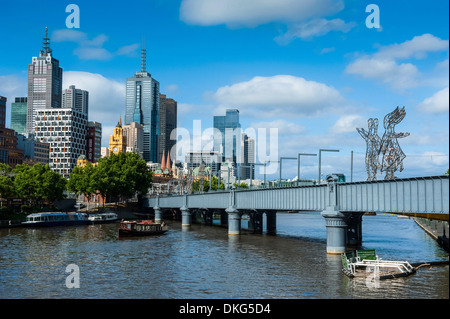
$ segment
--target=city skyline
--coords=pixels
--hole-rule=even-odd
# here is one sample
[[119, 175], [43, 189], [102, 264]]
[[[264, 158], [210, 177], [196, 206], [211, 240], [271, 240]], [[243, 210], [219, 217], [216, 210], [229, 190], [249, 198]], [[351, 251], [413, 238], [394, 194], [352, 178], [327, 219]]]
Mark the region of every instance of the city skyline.
[[[350, 171], [350, 151], [355, 151], [354, 176], [356, 180], [365, 180], [365, 142], [356, 131], [357, 126], [367, 129], [368, 118], [378, 118], [381, 124], [384, 116], [399, 106], [406, 106], [406, 116], [398, 130], [412, 134], [399, 142], [407, 156], [404, 163], [405, 169], [398, 177], [444, 174], [448, 167], [448, 2], [435, 1], [425, 8], [418, 0], [407, 5], [379, 2], [381, 29], [369, 29], [366, 25], [366, 4], [353, 1], [267, 1], [255, 8], [251, 1], [242, 1], [239, 8], [231, 4], [220, 12], [198, 0], [185, 0], [176, 2], [153, 2], [131, 1], [125, 6], [115, 6], [114, 2], [91, 3], [79, 0], [81, 29], [68, 29], [65, 25], [65, 4], [42, 8], [30, 1], [4, 4], [5, 10], [12, 13], [3, 21], [15, 32], [1, 30], [5, 42], [22, 49], [12, 56], [10, 50], [0, 52], [3, 63], [0, 67], [0, 95], [7, 96], [7, 127], [10, 120], [10, 106], [15, 97], [27, 97], [26, 67], [41, 45], [42, 32], [48, 25], [53, 50], [64, 72], [62, 90], [72, 85], [90, 93], [89, 119], [103, 123], [103, 146], [121, 114], [124, 119], [126, 79], [139, 68], [142, 37], [146, 37], [147, 69], [161, 84], [160, 91], [178, 102], [178, 126], [192, 130], [194, 120], [201, 120], [203, 129], [213, 126], [213, 116], [223, 114], [226, 108], [239, 109], [242, 128], [279, 128], [279, 156], [295, 156], [299, 153], [318, 153], [319, 148], [337, 148], [341, 152], [324, 154], [322, 172], [327, 173], [342, 172], [348, 176]], [[302, 159], [302, 170], [307, 178], [315, 178], [317, 174], [317, 158]], [[294, 178], [297, 168], [293, 160], [283, 163], [283, 176]], [[133, 19], [138, 12], [146, 12], [152, 19]]]

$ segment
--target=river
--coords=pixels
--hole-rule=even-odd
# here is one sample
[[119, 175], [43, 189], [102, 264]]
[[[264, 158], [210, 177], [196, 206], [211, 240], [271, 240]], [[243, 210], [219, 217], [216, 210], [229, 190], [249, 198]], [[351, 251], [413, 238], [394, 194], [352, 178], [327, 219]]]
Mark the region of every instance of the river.
[[[44, 228], [20, 228], [0, 229], [0, 298], [80, 298], [107, 299], [111, 298], [128, 299], [142, 298], [197, 299], [263, 298], [290, 299], [393, 299], [449, 299], [449, 266], [424, 267], [409, 277], [380, 281], [378, 287], [367, 285], [365, 279], [351, 279], [342, 274], [340, 256], [326, 255], [326, 231], [324, 218], [317, 212], [277, 213], [277, 236], [248, 234], [244, 231], [242, 235], [229, 237], [226, 228], [194, 224], [187, 230], [182, 229], [180, 222], [166, 221], [170, 229], [164, 236], [118, 239], [118, 224]], [[376, 249], [379, 256], [387, 260], [406, 260], [411, 263], [448, 260], [448, 254], [411, 219], [398, 218], [394, 215], [363, 216], [363, 248]], [[66, 279], [70, 274], [65, 268], [73, 263], [79, 268], [79, 288], [68, 289]]]

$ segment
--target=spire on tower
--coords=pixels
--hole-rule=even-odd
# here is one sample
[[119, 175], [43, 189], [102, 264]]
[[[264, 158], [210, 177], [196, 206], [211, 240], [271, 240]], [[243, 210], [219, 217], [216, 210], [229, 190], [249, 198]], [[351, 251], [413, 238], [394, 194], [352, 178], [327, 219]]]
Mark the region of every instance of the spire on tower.
[[145, 37], [143, 37], [143, 42], [141, 52], [141, 72], [146, 72], [146, 56], [145, 41]]
[[46, 56], [48, 54], [46, 53], [51, 53], [52, 51], [49, 45], [50, 45], [50, 38], [48, 38], [48, 29], [46, 26], [45, 31], [45, 37], [43, 39], [43, 51]]

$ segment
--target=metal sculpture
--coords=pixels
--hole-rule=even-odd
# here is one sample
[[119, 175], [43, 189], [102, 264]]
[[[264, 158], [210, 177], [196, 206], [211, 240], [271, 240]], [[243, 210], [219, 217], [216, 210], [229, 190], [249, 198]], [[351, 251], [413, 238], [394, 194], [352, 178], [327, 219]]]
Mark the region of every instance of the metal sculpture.
[[409, 136], [411, 133], [395, 133], [395, 126], [403, 120], [406, 114], [405, 107], [400, 108], [398, 107], [393, 111], [385, 116], [383, 124], [385, 132], [382, 138], [379, 137], [377, 132], [378, 128], [378, 119], [368, 119], [368, 132], [361, 128], [357, 128], [358, 133], [366, 140], [367, 147], [365, 163], [368, 176], [367, 180], [370, 181], [376, 180], [376, 175], [379, 169], [380, 173], [386, 172], [385, 179], [394, 179], [397, 177], [393, 174], [398, 170], [403, 171], [403, 161], [406, 157], [398, 142], [398, 138], [403, 138]]

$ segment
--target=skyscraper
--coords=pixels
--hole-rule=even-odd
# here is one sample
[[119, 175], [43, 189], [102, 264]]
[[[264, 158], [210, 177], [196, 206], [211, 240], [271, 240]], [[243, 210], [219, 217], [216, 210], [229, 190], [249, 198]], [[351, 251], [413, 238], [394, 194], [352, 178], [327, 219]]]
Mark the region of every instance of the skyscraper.
[[237, 163], [241, 135], [240, 130], [241, 126], [239, 122], [239, 110], [235, 109], [226, 109], [226, 116], [214, 116], [214, 151], [222, 153], [222, 162], [229, 161]]
[[129, 125], [133, 122], [143, 125], [143, 159], [148, 162], [158, 162], [159, 152], [160, 121], [159, 114], [159, 100], [160, 86], [159, 82], [152, 78], [150, 74], [146, 70], [146, 51], [143, 47], [141, 51], [141, 70], [135, 73], [134, 77], [128, 78], [126, 82], [126, 102], [125, 125]]
[[72, 108], [84, 113], [88, 115], [89, 97], [89, 92], [85, 90], [77, 89], [74, 85], [70, 85], [69, 89], [65, 89], [62, 94], [62, 108]]
[[7, 98], [0, 95], [0, 163], [4, 163], [9, 165], [14, 168], [17, 164], [21, 164], [23, 159], [23, 150], [17, 148], [17, 138], [15, 135], [15, 131], [11, 129], [5, 128], [6, 120], [6, 106]]
[[102, 129], [102, 124], [98, 122], [93, 121], [89, 121], [87, 124], [86, 148], [86, 156], [88, 161], [92, 163], [97, 163], [101, 155], [101, 151]]
[[18, 134], [24, 133], [26, 132], [27, 118], [27, 97], [16, 97], [14, 103], [11, 103], [11, 129], [15, 130]]
[[160, 126], [160, 145], [159, 156], [158, 160], [161, 162], [163, 153], [170, 154], [172, 147], [176, 144], [176, 140], [171, 140], [170, 137], [172, 130], [176, 129], [177, 125], [177, 101], [170, 98], [167, 98], [165, 94], [160, 94], [159, 106]]
[[254, 170], [255, 172], [255, 167], [250, 165], [255, 163], [255, 139], [248, 137], [246, 133], [242, 133], [241, 138], [241, 156], [240, 165], [241, 163], [240, 170], [240, 179], [244, 180], [250, 178], [254, 179], [255, 177]]
[[134, 152], [138, 153], [140, 157], [143, 157], [143, 125], [135, 122], [133, 122], [129, 125], [124, 125], [123, 128], [123, 133], [127, 140], [126, 147], [126, 152]]
[[62, 79], [63, 73], [62, 68], [59, 67], [59, 61], [52, 56], [52, 51], [49, 46], [50, 40], [47, 35], [48, 31], [46, 27], [43, 47], [38, 57], [33, 57], [32, 62], [28, 67], [28, 91], [27, 114], [27, 132], [31, 133], [35, 133], [35, 121], [36, 111], [38, 110], [54, 108], [61, 108], [62, 88]]

